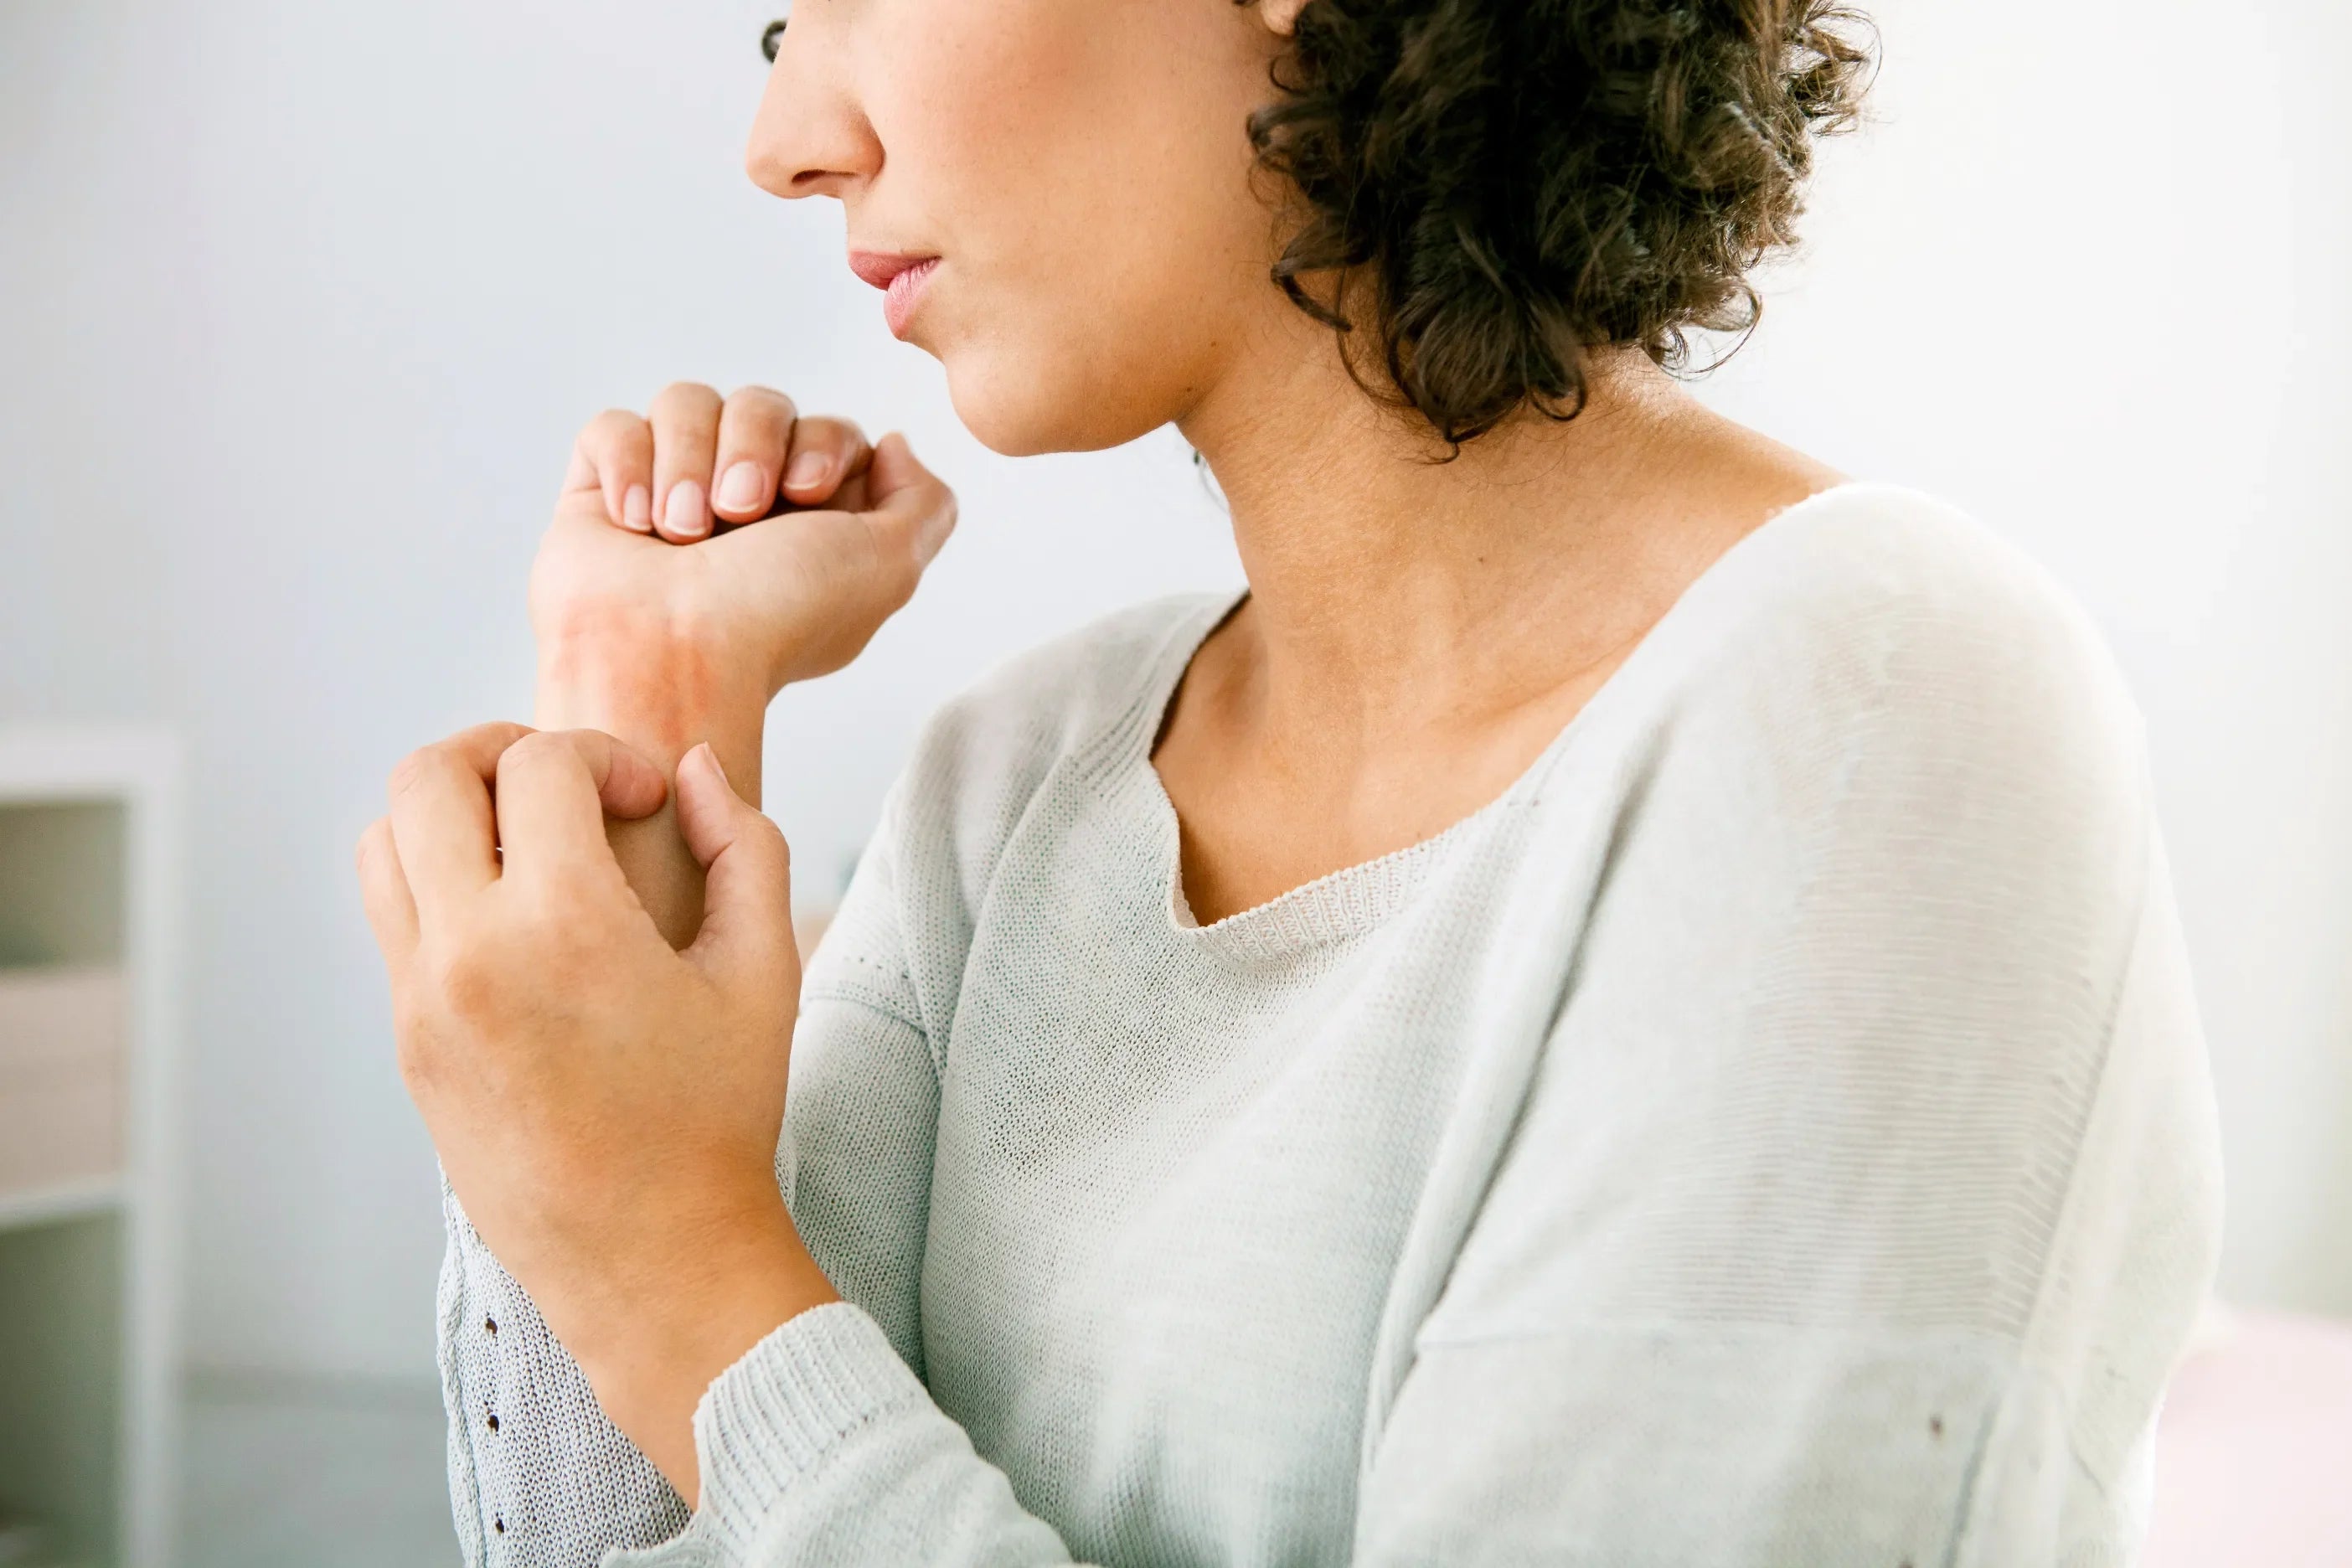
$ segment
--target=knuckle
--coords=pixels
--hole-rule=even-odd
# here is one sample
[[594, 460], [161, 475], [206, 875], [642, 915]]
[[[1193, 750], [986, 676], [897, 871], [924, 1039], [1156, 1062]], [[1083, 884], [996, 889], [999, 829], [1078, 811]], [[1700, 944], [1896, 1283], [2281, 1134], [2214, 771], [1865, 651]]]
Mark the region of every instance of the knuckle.
[[426, 785], [440, 770], [442, 760], [437, 744], [414, 750], [394, 765], [388, 779], [387, 793], [395, 802], [405, 798]]
[[379, 818], [359, 836], [354, 850], [354, 863], [362, 898], [372, 905], [391, 890], [396, 878], [389, 819]]
[[581, 437], [581, 445], [593, 449], [620, 446], [646, 429], [647, 423], [644, 416], [635, 411], [612, 407], [594, 416], [583, 428]]
[[779, 390], [761, 384], [752, 384], [739, 387], [725, 399], [725, 408], [730, 415], [745, 414], [765, 417], [780, 417], [788, 421], [796, 416], [796, 404], [789, 395]]
[[474, 1024], [498, 1015], [504, 998], [499, 968], [481, 943], [444, 946], [434, 954], [425, 968], [426, 981], [441, 1009], [456, 1018]]
[[497, 765], [497, 777], [503, 782], [542, 770], [572, 750], [570, 743], [561, 733], [535, 731], [518, 739], [499, 754]]
[[642, 467], [650, 450], [651, 438], [644, 421], [636, 416], [614, 410], [599, 416], [583, 430], [575, 444], [575, 464], [583, 465], [592, 475], [607, 478]]
[[528, 954], [530, 969], [540, 976], [565, 976], [572, 971], [578, 939], [579, 908], [572, 882], [559, 868], [543, 871], [514, 903], [509, 916], [508, 938], [516, 952]]
[[627, 948], [634, 929], [626, 917], [632, 910], [614, 897], [616, 890], [625, 895], [625, 885], [617, 889], [594, 874], [579, 874], [551, 879], [543, 905], [538, 912], [533, 949], [552, 973], [567, 976], [572, 988], [578, 989], [608, 979], [616, 956]]
[[501, 771], [509, 766], [526, 765], [544, 758], [551, 749], [564, 745], [560, 731], [534, 731], [519, 737], [500, 753], [499, 761]]
[[854, 451], [866, 446], [861, 428], [852, 421], [833, 416], [819, 416], [800, 421], [798, 439], [804, 445], [819, 446], [841, 452]]
[[681, 381], [670, 384], [656, 394], [650, 409], [656, 422], [698, 415], [707, 416], [715, 414], [721, 405], [720, 396], [715, 389], [706, 384]]
[[525, 736], [520, 736], [499, 755], [499, 763], [513, 762], [520, 766], [537, 766], [575, 755], [581, 749], [580, 732], [568, 729], [535, 729]]

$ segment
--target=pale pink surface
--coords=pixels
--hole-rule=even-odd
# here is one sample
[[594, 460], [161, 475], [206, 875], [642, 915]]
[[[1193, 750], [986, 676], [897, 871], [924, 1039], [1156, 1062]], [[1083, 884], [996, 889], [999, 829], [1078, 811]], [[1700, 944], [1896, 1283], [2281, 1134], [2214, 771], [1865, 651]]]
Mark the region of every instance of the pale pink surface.
[[2352, 1325], [2282, 1314], [2232, 1310], [2214, 1343], [2192, 1354], [2174, 1379], [2158, 1427], [2154, 1515], [2141, 1568], [2352, 1568]]

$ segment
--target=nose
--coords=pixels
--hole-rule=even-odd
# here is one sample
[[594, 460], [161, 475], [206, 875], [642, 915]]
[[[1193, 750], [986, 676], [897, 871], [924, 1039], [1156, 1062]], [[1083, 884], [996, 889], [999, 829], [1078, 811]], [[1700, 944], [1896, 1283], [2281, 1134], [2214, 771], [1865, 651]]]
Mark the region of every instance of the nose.
[[847, 51], [828, 47], [819, 36], [821, 9], [811, 6], [781, 35], [774, 60], [751, 132], [746, 159], [747, 173], [759, 187], [785, 199], [825, 195], [840, 199], [874, 176], [881, 163], [880, 145], [840, 65]]

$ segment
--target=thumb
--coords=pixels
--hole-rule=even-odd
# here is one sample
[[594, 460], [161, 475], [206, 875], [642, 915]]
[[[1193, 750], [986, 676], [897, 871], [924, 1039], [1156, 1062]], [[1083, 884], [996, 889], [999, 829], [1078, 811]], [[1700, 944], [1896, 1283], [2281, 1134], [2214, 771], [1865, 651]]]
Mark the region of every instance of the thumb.
[[736, 795], [707, 742], [690, 751], [678, 765], [676, 790], [677, 821], [688, 847], [706, 873], [705, 913], [699, 933], [686, 952], [709, 964], [767, 974], [797, 973], [798, 953], [793, 931], [788, 846], [774, 822]]
[[859, 515], [872, 531], [886, 559], [907, 558], [918, 576], [929, 565], [953, 530], [957, 518], [956, 499], [948, 486], [916, 459], [904, 435], [894, 431], [883, 437], [874, 448], [866, 474], [868, 507]]

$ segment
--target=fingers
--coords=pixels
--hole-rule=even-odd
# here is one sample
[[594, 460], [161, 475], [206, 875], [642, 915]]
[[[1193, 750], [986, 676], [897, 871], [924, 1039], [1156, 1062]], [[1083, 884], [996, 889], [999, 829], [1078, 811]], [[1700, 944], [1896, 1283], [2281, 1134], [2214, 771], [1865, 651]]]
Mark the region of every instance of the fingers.
[[720, 412], [710, 493], [713, 513], [727, 522], [742, 523], [765, 518], [774, 510], [780, 495], [792, 505], [811, 508], [833, 499], [847, 481], [866, 472], [871, 453], [863, 433], [854, 422], [828, 416], [800, 417], [790, 396], [764, 386], [741, 388], [727, 399]]
[[697, 384], [679, 383], [664, 389], [654, 400], [649, 414], [654, 447], [652, 489], [654, 523], [660, 535], [678, 543], [698, 539], [709, 533], [713, 522], [708, 499], [718, 446], [721, 400], [714, 389]]
[[607, 517], [614, 522], [639, 532], [650, 532], [653, 527], [652, 489], [655, 445], [652, 428], [641, 416], [617, 408], [597, 416], [583, 431], [577, 442], [566, 489], [595, 488], [602, 491]]
[[747, 385], [723, 400], [708, 385], [678, 382], [657, 394], [646, 417], [617, 409], [598, 416], [581, 432], [565, 481], [565, 491], [599, 490], [608, 519], [625, 527], [684, 543], [706, 537], [719, 522], [745, 523], [772, 515], [780, 499], [793, 506], [862, 509], [870, 500], [866, 476], [873, 452], [856, 423], [831, 417], [800, 418], [792, 398], [772, 388]]
[[690, 751], [678, 765], [677, 819], [688, 847], [706, 871], [705, 911], [701, 929], [688, 952], [704, 963], [772, 978], [796, 973], [797, 950], [792, 929], [789, 849], [775, 823], [736, 795], [707, 742]]
[[[518, 723], [481, 724], [412, 753], [394, 769], [390, 788], [390, 865], [397, 868], [409, 902], [408, 924], [440, 920], [513, 868], [518, 856], [546, 861], [550, 844], [569, 845], [583, 814], [601, 830], [602, 817], [640, 818], [658, 809], [667, 792], [659, 770], [635, 752], [597, 731], [541, 732]], [[566, 797], [566, 784], [549, 783], [556, 753], [568, 758], [571, 771], [585, 784], [587, 809]], [[376, 851], [362, 841], [362, 875], [384, 875], [375, 867]], [[388, 915], [400, 916], [397, 900], [385, 905]]]
[[791, 399], [773, 389], [755, 386], [742, 388], [727, 399], [719, 415], [711, 489], [713, 510], [720, 519], [741, 523], [766, 516], [775, 501], [797, 413]]
[[418, 930], [416, 908], [399, 863], [389, 818], [378, 818], [364, 831], [357, 845], [356, 860], [363, 907], [373, 933], [389, 963], [397, 966], [415, 944]]
[[886, 569], [905, 573], [905, 591], [910, 595], [915, 581], [933, 560], [956, 524], [957, 508], [953, 492], [915, 458], [903, 435], [893, 431], [876, 445], [868, 475], [869, 508], [860, 515], [872, 531]]
[[496, 816], [507, 876], [550, 876], [582, 859], [611, 858], [604, 830], [604, 817], [641, 818], [658, 808], [667, 791], [659, 771], [637, 752], [599, 731], [578, 730], [527, 733], [504, 749], [496, 760]]
[[856, 655], [885, 620], [910, 599], [926, 567], [955, 523], [956, 502], [948, 488], [915, 460], [903, 437], [894, 433], [874, 447], [866, 473], [843, 482], [841, 496], [867, 489], [873, 498], [858, 510], [837, 504], [732, 531], [709, 547], [729, 559], [730, 574], [752, 585], [772, 584], [779, 595], [774, 612], [798, 630], [785, 669], [772, 673], [778, 681], [803, 679], [839, 668]]
[[478, 726], [411, 753], [394, 768], [389, 785], [390, 829], [397, 858], [420, 916], [432, 921], [499, 877], [495, 820], [489, 788], [499, 754], [529, 730], [518, 724], [494, 723]]
[[784, 470], [784, 499], [796, 506], [817, 506], [835, 499], [848, 481], [866, 473], [873, 454], [860, 427], [851, 421], [824, 416], [801, 417], [793, 429], [789, 457]]

